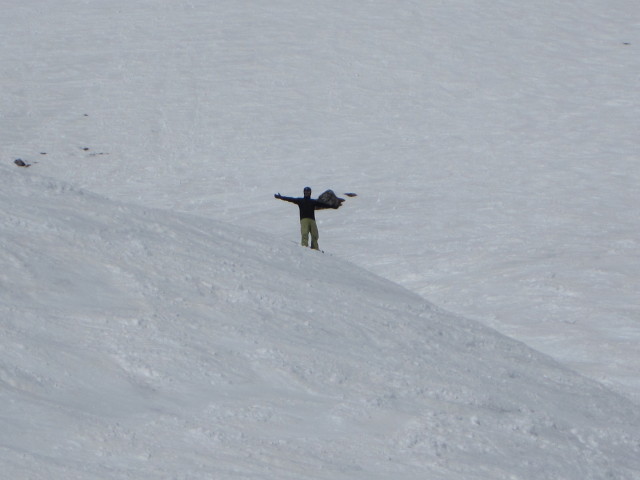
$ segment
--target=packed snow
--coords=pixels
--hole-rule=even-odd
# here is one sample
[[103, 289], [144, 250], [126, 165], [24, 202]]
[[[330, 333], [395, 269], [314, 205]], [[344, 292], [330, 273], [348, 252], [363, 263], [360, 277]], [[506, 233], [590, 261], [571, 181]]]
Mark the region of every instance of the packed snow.
[[[323, 2], [297, 1], [111, 0], [107, 2], [25, 0], [3, 4], [0, 82], [0, 183], [0, 470], [9, 479], [461, 479], [638, 480], [640, 476], [640, 188], [640, 54], [640, 8], [633, 0], [533, 1], [524, 4], [504, 0]], [[307, 184], [319, 195], [324, 189], [358, 193], [337, 210], [317, 212], [322, 253], [300, 247], [296, 207], [273, 199], [273, 193], [299, 197]]]

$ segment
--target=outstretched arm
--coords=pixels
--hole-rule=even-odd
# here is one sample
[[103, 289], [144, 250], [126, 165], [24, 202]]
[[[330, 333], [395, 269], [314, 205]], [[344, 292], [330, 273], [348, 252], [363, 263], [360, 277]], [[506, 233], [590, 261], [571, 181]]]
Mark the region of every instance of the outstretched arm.
[[340, 207], [344, 201], [344, 199], [337, 199], [340, 200], [337, 204], [333, 205], [328, 204], [323, 202], [317, 201], [315, 208], [316, 210], [329, 209], [336, 209], [340, 208]]
[[280, 193], [278, 193], [274, 195], [274, 198], [290, 202], [295, 203], [295, 199], [291, 197], [282, 196]]

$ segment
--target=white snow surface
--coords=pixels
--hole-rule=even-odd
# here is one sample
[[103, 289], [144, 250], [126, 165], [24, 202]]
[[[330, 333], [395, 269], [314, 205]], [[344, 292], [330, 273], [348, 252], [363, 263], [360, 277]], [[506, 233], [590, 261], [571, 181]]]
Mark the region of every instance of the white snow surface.
[[[428, 1], [188, 0], [27, 0], [0, 3], [0, 127], [0, 477], [15, 479], [227, 479], [639, 480], [640, 476], [640, 87], [640, 7], [635, 0]], [[273, 199], [274, 192], [298, 197], [304, 186], [359, 194], [338, 210], [317, 213], [322, 253], [300, 248], [296, 207]], [[12, 165], [17, 157], [32, 165], [26, 169]]]

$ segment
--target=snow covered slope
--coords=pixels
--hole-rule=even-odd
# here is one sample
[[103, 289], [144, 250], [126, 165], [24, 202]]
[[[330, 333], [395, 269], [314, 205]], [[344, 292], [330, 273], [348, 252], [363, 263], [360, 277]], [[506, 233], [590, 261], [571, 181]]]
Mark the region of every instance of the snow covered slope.
[[[179, 0], [25, 0], [4, 3], [0, 17], [0, 219], [0, 472], [11, 479], [197, 478], [325, 479], [638, 479], [639, 466], [640, 218], [639, 116], [640, 12], [636, 0], [429, 1]], [[297, 211], [271, 197], [277, 191], [294, 196], [304, 185], [360, 194], [339, 210], [318, 213], [324, 255], [297, 247]], [[16, 157], [33, 165], [26, 170], [12, 165]]]
[[198, 214], [296, 240], [296, 214], [271, 198], [275, 191], [296, 196], [304, 186], [361, 194], [341, 211], [320, 214], [321, 247], [419, 293], [437, 305], [499, 329], [640, 402], [637, 367], [640, 363], [640, 246], [638, 241], [640, 192], [639, 136], [640, 9], [636, 0], [533, 1], [307, 1], [112, 0], [108, 2], [27, 0], [6, 5], [0, 18], [2, 160], [8, 164], [18, 157], [34, 163], [33, 170], [120, 201]]
[[0, 466], [8, 479], [188, 478], [193, 479], [488, 479], [635, 479], [640, 469], [640, 417], [634, 404], [523, 345], [476, 323], [445, 313], [410, 291], [337, 258], [279, 241], [276, 237], [204, 218], [121, 204], [22, 169], [0, 167], [0, 214], [4, 220], [0, 240], [0, 406]]

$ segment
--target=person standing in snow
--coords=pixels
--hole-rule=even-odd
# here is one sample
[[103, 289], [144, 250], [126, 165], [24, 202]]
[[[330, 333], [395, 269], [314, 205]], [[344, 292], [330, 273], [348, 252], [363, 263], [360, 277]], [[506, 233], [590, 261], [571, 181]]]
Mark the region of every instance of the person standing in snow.
[[274, 195], [274, 198], [297, 204], [299, 208], [301, 229], [301, 245], [307, 247], [309, 234], [311, 236], [311, 248], [319, 251], [318, 241], [319, 235], [317, 225], [315, 219], [315, 210], [331, 208], [337, 208], [317, 200], [311, 198], [311, 187], [305, 187], [303, 191], [304, 196], [296, 198], [283, 196], [278, 193]]

